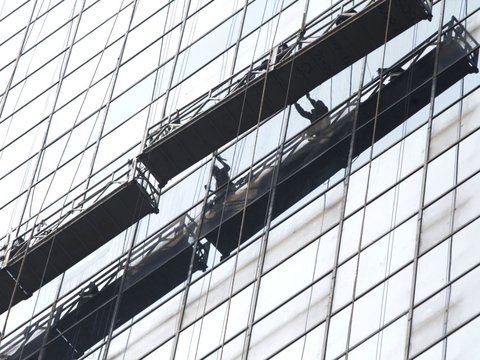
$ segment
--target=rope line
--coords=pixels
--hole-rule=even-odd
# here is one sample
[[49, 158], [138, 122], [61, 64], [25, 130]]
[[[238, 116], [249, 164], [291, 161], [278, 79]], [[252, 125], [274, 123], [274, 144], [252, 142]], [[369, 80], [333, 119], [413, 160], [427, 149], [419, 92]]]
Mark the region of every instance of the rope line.
[[416, 287], [418, 267], [418, 262], [420, 250], [424, 208], [426, 192], [427, 170], [427, 166], [430, 155], [430, 147], [432, 131], [432, 124], [434, 116], [435, 99], [436, 91], [438, 69], [440, 45], [441, 36], [442, 36], [443, 21], [445, 14], [446, 1], [440, 0], [438, 4], [441, 8], [437, 32], [436, 48], [435, 51], [434, 66], [432, 74], [432, 82], [430, 98], [430, 104], [428, 116], [426, 140], [421, 185], [421, 192], [419, 202], [419, 210], [415, 241], [414, 259], [413, 266], [411, 289], [410, 293], [409, 306], [407, 321], [407, 333], [405, 345], [405, 359], [409, 359], [411, 340], [413, 329], [413, 313], [415, 301]]

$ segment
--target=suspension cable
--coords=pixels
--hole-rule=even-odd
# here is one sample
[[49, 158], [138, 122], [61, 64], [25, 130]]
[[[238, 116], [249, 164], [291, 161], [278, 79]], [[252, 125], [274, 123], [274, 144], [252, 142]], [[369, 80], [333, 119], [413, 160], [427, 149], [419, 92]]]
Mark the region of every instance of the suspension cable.
[[427, 165], [430, 155], [430, 148], [432, 129], [432, 124], [434, 115], [437, 80], [439, 56], [440, 50], [440, 43], [442, 34], [443, 22], [445, 11], [446, 1], [442, 0], [439, 0], [439, 5], [441, 8], [439, 22], [437, 32], [437, 39], [436, 44], [434, 66], [433, 70], [429, 112], [428, 116], [426, 140], [421, 184], [419, 204], [419, 209], [416, 233], [415, 242], [415, 248], [413, 262], [413, 267], [409, 307], [407, 321], [407, 333], [405, 345], [405, 358], [408, 359], [410, 350], [411, 340], [413, 329], [413, 321], [418, 265], [419, 256], [422, 231], [424, 207], [426, 194], [427, 169]]
[[[337, 245], [335, 251], [335, 257], [332, 275], [329, 298], [325, 323], [325, 330], [323, 338], [322, 360], [326, 360], [330, 326], [332, 316], [335, 288], [336, 290], [336, 281], [338, 270], [338, 265], [343, 232], [343, 225], [345, 221], [346, 208], [351, 172], [352, 172], [353, 150], [355, 142], [356, 126], [358, 120], [359, 108], [361, 97], [361, 90], [363, 86], [367, 63], [367, 57], [365, 57], [363, 62], [361, 74], [359, 81], [359, 85], [358, 98], [355, 107], [355, 113], [352, 125], [352, 135], [349, 148], [347, 167], [345, 170], [345, 174], [343, 200], [341, 205], [340, 218], [337, 237]], [[388, 37], [388, 32], [391, 13], [391, 4], [392, 0], [389, 1], [388, 11], [386, 21], [386, 26], [383, 45], [383, 52], [382, 65], [385, 57], [386, 47]], [[375, 132], [375, 125], [378, 114], [380, 93], [380, 89], [377, 97], [373, 135]], [[350, 333], [348, 331], [346, 344], [348, 345]], [[383, 77], [383, 69], [381, 69], [380, 78], [381, 80]], [[350, 310], [350, 316], [353, 312], [353, 309]], [[374, 141], [374, 135], [372, 137], [372, 144]]]

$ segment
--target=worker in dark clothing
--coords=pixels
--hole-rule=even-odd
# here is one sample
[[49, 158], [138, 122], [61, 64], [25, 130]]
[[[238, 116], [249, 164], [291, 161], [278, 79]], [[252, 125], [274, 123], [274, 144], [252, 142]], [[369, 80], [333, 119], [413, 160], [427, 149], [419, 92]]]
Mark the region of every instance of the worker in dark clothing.
[[21, 236], [20, 236], [13, 241], [10, 252], [10, 256], [14, 256], [22, 249], [24, 244], [26, 244], [25, 239]]
[[259, 65], [247, 71], [247, 72], [242, 78], [238, 80], [237, 84], [234, 86], [233, 90], [235, 90], [248, 84], [248, 83], [256, 78], [256, 76], [267, 70], [268, 65], [269, 61], [268, 59], [264, 59]]
[[344, 12], [339, 15], [338, 16], [335, 22], [335, 26], [336, 24], [337, 26], [344, 22], [350, 18], [356, 15], [358, 13], [353, 9], [351, 9]]
[[[390, 81], [392, 81], [394, 80], [404, 73], [406, 71], [400, 66], [398, 66], [390, 70], [389, 75]], [[389, 69], [383, 68], [379, 68], [377, 71], [377, 72], [379, 76], [389, 71]]]
[[[220, 167], [215, 164], [213, 166], [212, 172], [212, 176], [215, 180], [215, 191], [217, 190], [229, 182], [230, 180], [229, 172], [231, 168], [221, 156], [217, 156], [216, 159], [221, 163], [222, 167]], [[207, 210], [211, 208], [222, 199], [226, 196], [226, 191], [221, 191], [213, 195], [211, 200], [206, 204]], [[207, 185], [205, 185], [205, 189], [207, 189]], [[212, 191], [210, 187], [209, 192]]]
[[95, 297], [99, 292], [99, 290], [97, 286], [94, 282], [90, 282], [87, 286], [87, 287], [82, 290], [80, 294], [79, 303], [80, 304], [82, 304]]
[[169, 134], [172, 131], [176, 129], [181, 126], [180, 120], [180, 116], [177, 109], [177, 111], [176, 114], [169, 117], [168, 121], [163, 127], [163, 131], [161, 132], [161, 136], [165, 136]]
[[[397, 67], [389, 69], [387, 68], [379, 68], [378, 67], [377, 72], [379, 76], [383, 76], [383, 78], [379, 83], [376, 90], [369, 95], [369, 98], [376, 97], [379, 95], [378, 90], [382, 89], [385, 85], [385, 80], [389, 78], [389, 82], [391, 82], [395, 80], [402, 75], [405, 71], [401, 66], [397, 66]], [[388, 77], [385, 76], [386, 73], [388, 73]]]
[[7, 244], [4, 244], [0, 249], [0, 268], [2, 264], [2, 263], [4, 260], [6, 256]]
[[310, 102], [313, 107], [314, 108], [310, 111], [306, 111], [297, 103], [294, 104], [296, 109], [301, 116], [310, 120], [311, 124], [317, 120], [327, 113], [328, 109], [326, 105], [320, 100], [314, 100], [311, 98], [309, 92], [305, 95]]
[[277, 63], [284, 59], [284, 58], [288, 56], [288, 51], [289, 49], [287, 44], [285, 43], [283, 43], [279, 45], [277, 51], [275, 61]]
[[81, 296], [85, 298], [91, 298], [98, 294], [99, 292], [99, 290], [97, 286], [94, 282], [90, 282], [85, 289], [83, 289], [80, 295]]
[[219, 188], [227, 183], [230, 179], [230, 177], [228, 173], [229, 172], [231, 168], [221, 156], [217, 156], [216, 159], [222, 164], [221, 168], [214, 164], [213, 168], [212, 175], [215, 180], [216, 184], [215, 189], [219, 189]]

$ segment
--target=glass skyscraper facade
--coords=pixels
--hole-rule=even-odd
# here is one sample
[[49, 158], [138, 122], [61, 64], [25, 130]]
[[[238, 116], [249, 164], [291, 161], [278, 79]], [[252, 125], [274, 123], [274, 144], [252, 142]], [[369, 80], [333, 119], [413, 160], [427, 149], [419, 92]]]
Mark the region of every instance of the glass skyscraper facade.
[[480, 0], [0, 0], [0, 359], [475, 359], [480, 352], [480, 251], [478, 240], [480, 229], [480, 76], [477, 69], [480, 34]]

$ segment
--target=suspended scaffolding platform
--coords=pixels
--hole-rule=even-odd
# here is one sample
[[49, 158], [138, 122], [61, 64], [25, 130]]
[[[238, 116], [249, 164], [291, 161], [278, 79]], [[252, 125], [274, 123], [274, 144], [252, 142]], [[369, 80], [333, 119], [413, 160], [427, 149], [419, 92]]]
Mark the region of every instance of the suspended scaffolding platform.
[[[165, 126], [154, 126], [149, 132], [145, 148], [139, 158], [162, 185], [175, 176], [236, 137], [282, 109], [330, 78], [421, 20], [431, 18], [431, 9], [426, 0], [379, 0], [371, 3], [354, 16], [333, 20], [323, 35], [316, 30], [310, 35], [308, 26], [303, 39], [316, 39], [302, 49], [298, 50], [298, 43], [288, 46], [287, 41], [276, 49], [274, 57], [261, 59], [232, 86], [225, 98], [206, 111], [186, 122], [179, 116]], [[209, 98], [219, 98], [218, 94], [211, 94]]]
[[[9, 355], [8, 359], [17, 359], [38, 358], [42, 351], [42, 345], [45, 345], [42, 355], [47, 359], [77, 359], [97, 343], [108, 335], [114, 314], [117, 296], [122, 285], [121, 299], [115, 318], [113, 329], [118, 328], [179, 285], [187, 280], [190, 265], [193, 261], [192, 271], [206, 270], [209, 247], [208, 243], [199, 243], [195, 249], [191, 240], [195, 226], [192, 222], [190, 226], [177, 226], [171, 234], [161, 234], [139, 247], [133, 252], [131, 264], [123, 275], [118, 275], [119, 270], [104, 274], [103, 279], [108, 279], [105, 284], [100, 280], [88, 284], [74, 300], [57, 309], [54, 321], [49, 330], [45, 330], [47, 318], [41, 319], [27, 328], [33, 334], [23, 334], [20, 339], [7, 339], [0, 350]], [[125, 268], [125, 258], [119, 267]], [[43, 331], [37, 332], [37, 328]], [[116, 279], [108, 282], [112, 278]]]
[[[286, 146], [278, 174], [278, 181], [273, 205], [272, 218], [276, 217], [314, 190], [336, 173], [347, 166], [355, 111], [353, 108], [348, 114], [338, 117], [325, 132], [322, 122], [331, 120], [328, 115], [314, 124], [298, 139]], [[436, 52], [434, 49], [399, 73], [402, 64], [392, 67], [387, 82], [379, 82], [375, 85], [377, 89], [359, 104], [357, 125], [352, 157], [357, 156], [394, 129], [430, 102], [433, 72]], [[274, 172], [275, 158], [271, 158], [254, 172], [249, 183], [241, 180], [237, 183], [230, 183], [228, 194], [224, 192], [217, 195], [213, 205], [206, 213], [202, 228], [202, 235], [226, 257], [240, 244], [263, 228], [266, 223], [267, 206]], [[477, 73], [478, 55], [478, 46], [460, 25], [447, 32], [439, 50], [438, 73], [435, 96], [439, 95], [468, 74]], [[375, 139], [371, 140], [375, 123]]]
[[6, 311], [11, 303], [12, 306], [29, 297], [42, 286], [50, 281], [90, 254], [133, 224], [148, 214], [158, 212], [153, 198], [135, 178], [124, 183], [106, 196], [100, 199], [71, 219], [58, 227], [52, 226], [42, 231], [29, 241], [21, 241], [17, 239], [17, 247], [11, 250], [10, 257], [5, 267], [0, 269], [0, 313]]

